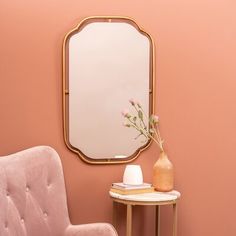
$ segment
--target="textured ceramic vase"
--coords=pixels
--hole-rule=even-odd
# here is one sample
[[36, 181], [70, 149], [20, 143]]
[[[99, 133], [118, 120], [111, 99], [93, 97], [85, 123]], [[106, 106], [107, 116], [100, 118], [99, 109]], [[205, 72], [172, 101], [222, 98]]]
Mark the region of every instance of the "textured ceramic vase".
[[168, 158], [168, 157], [165, 152], [161, 152], [158, 159], [154, 165], [153, 170], [153, 185], [156, 191], [166, 192], [169, 191], [173, 190], [174, 184], [174, 174], [173, 165]]

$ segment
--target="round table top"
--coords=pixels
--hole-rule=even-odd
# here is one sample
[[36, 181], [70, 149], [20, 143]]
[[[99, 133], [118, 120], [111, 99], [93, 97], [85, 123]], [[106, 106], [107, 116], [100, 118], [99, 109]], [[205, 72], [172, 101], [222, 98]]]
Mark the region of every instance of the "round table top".
[[112, 191], [109, 192], [110, 196], [114, 199], [120, 200], [123, 202], [127, 201], [128, 202], [138, 202], [142, 204], [143, 203], [156, 203], [169, 202], [173, 202], [180, 198], [181, 194], [178, 191], [174, 190], [173, 191], [167, 192], [160, 192], [154, 191], [156, 192], [138, 194], [128, 195], [124, 195], [112, 192]]

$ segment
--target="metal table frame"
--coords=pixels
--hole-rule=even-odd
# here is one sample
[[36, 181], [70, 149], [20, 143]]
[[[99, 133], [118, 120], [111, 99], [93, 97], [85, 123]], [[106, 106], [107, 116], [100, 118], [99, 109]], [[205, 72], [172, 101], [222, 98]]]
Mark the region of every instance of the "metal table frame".
[[155, 206], [155, 211], [156, 211], [155, 215], [156, 219], [156, 236], [160, 236], [160, 206], [165, 205], [173, 205], [173, 219], [172, 234], [173, 236], [177, 236], [177, 202], [179, 198], [178, 196], [178, 198], [174, 200], [162, 201], [144, 201], [126, 200], [122, 199], [111, 196], [111, 197], [113, 201], [113, 223], [115, 227], [116, 225], [116, 213], [117, 203], [123, 204], [127, 206], [126, 215], [126, 236], [132, 236], [132, 207], [136, 205], [143, 206]]

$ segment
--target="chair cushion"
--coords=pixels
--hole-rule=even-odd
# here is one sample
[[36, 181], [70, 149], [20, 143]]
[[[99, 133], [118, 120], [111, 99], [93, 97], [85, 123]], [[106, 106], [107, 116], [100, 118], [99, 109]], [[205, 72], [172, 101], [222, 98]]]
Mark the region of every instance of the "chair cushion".
[[0, 235], [23, 236], [51, 236], [53, 235], [58, 236], [63, 235], [66, 228], [70, 223], [69, 221], [63, 173], [60, 159], [56, 151], [50, 147], [46, 146], [38, 146], [8, 156], [0, 157]]

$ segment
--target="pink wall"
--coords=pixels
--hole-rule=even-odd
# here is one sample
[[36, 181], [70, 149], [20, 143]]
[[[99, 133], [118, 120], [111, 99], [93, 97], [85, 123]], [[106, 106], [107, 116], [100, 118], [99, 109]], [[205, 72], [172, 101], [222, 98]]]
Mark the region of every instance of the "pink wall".
[[[58, 151], [62, 159], [65, 174], [70, 214], [73, 223], [83, 223], [97, 221], [111, 221], [111, 209], [112, 205], [107, 192], [111, 182], [120, 181], [125, 165], [107, 166], [91, 166], [84, 163], [73, 154], [68, 151], [63, 141], [62, 131], [61, 58], [62, 41], [66, 32], [76, 25], [79, 20], [90, 15], [124, 15], [132, 17], [152, 35], [157, 45], [157, 108], [161, 121], [161, 130], [166, 142], [168, 153], [175, 166], [176, 189], [182, 191], [182, 199], [179, 205], [179, 235], [184, 236], [234, 236], [236, 232], [235, 216], [236, 202], [235, 180], [236, 114], [235, 104], [236, 98], [235, 90], [236, 86], [236, 26], [236, 3], [232, 0], [188, 0], [104, 1], [75, 1], [57, 0], [45, 1], [14, 1], [0, 0], [0, 25], [1, 39], [0, 50], [0, 74], [1, 82], [0, 105], [1, 110], [0, 127], [0, 155], [8, 154], [31, 146], [43, 144], [50, 145]], [[135, 211], [135, 236], [151, 236], [154, 232], [153, 209], [138, 207]], [[142, 165], [146, 182], [151, 180], [152, 167], [157, 157], [157, 151], [153, 145], [134, 162]], [[171, 209], [167, 207], [162, 209], [162, 235], [167, 236], [171, 222]], [[119, 232], [124, 232], [124, 208], [120, 208]]]

